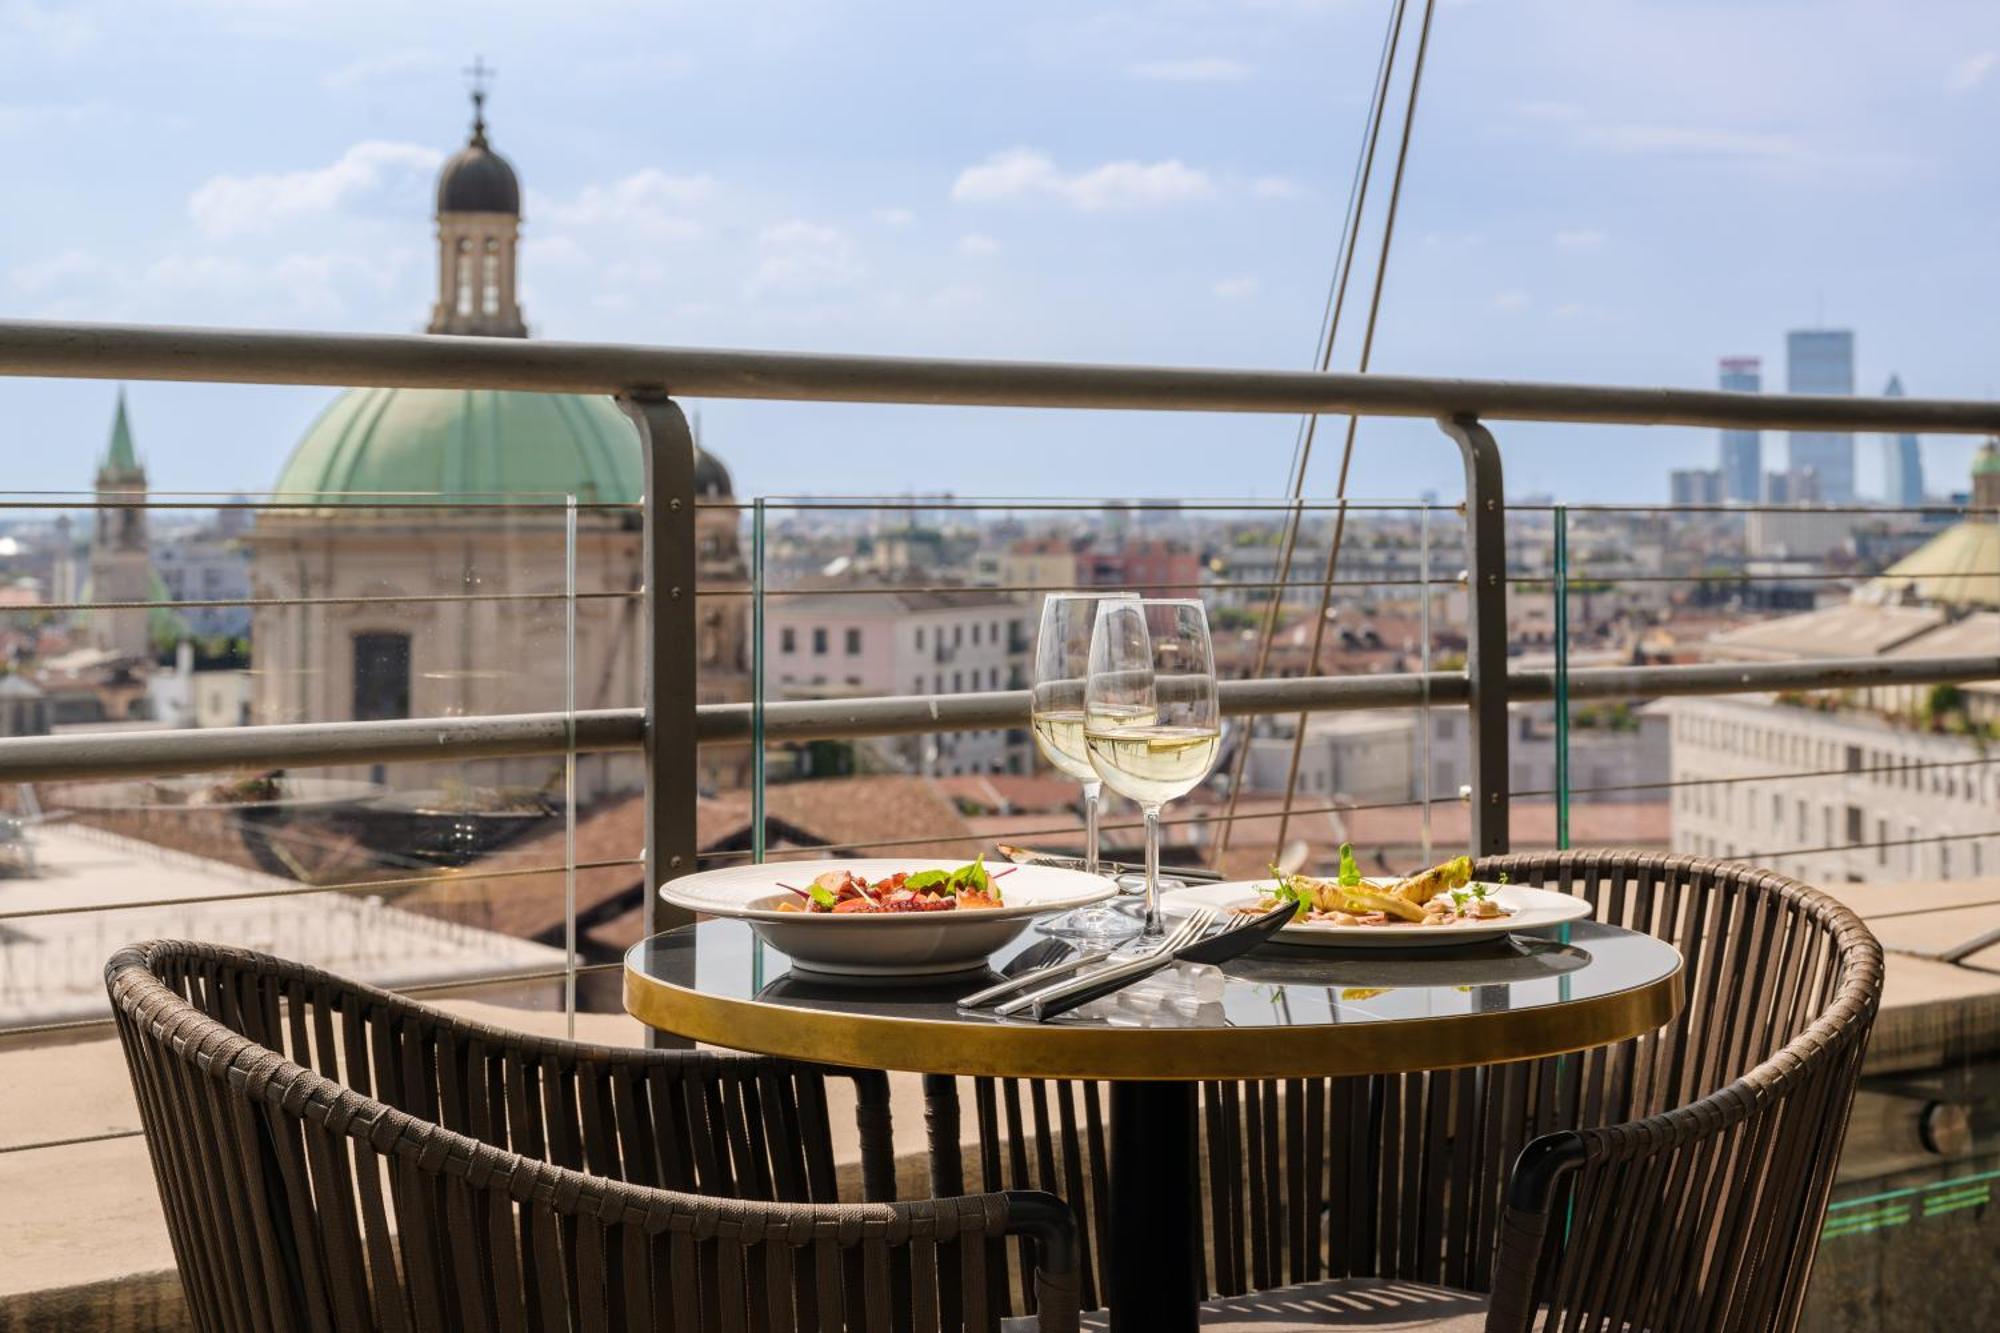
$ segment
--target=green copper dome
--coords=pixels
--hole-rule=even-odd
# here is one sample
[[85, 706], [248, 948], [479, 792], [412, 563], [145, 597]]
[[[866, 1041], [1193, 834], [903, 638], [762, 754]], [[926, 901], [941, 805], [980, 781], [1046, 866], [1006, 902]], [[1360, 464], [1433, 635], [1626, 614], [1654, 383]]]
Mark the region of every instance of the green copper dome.
[[1975, 476], [2000, 474], [2000, 446], [1989, 440], [1976, 455], [1971, 472]]
[[367, 388], [345, 391], [308, 430], [277, 477], [275, 492], [362, 501], [367, 495], [395, 494], [465, 498], [530, 494], [551, 498], [570, 494], [585, 502], [636, 502], [642, 495], [643, 471], [635, 426], [609, 397], [500, 391]]

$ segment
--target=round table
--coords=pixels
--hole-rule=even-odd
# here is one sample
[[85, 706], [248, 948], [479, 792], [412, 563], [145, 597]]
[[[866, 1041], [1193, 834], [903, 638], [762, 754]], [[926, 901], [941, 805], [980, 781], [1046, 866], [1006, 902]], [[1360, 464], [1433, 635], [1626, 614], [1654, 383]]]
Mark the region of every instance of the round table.
[[[928, 980], [834, 978], [797, 970], [737, 920], [710, 920], [643, 940], [625, 958], [625, 1004], [631, 1015], [656, 1028], [713, 1045], [816, 1062], [943, 1075], [1110, 1080], [1112, 1135], [1107, 1289], [1114, 1330], [1193, 1330], [1198, 1316], [1199, 1239], [1195, 1081], [1401, 1073], [1554, 1056], [1635, 1037], [1669, 1022], [1682, 1005], [1681, 957], [1653, 936], [1585, 921], [1533, 936], [1439, 950], [1332, 950], [1271, 944], [1226, 965], [1222, 998], [1187, 1013], [1102, 1015], [1088, 1008], [1043, 1024], [957, 1010], [955, 1000], [996, 980], [995, 970]], [[994, 970], [1041, 941], [1031, 931], [993, 957]]]

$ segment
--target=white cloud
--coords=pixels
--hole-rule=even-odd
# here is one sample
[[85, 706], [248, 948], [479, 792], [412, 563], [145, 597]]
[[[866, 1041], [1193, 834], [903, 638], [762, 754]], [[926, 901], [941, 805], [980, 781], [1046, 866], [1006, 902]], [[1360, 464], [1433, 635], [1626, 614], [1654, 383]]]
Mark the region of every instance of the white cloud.
[[1211, 291], [1217, 298], [1225, 300], [1237, 300], [1246, 298], [1254, 294], [1258, 289], [1260, 284], [1257, 278], [1250, 276], [1235, 276], [1217, 280], [1211, 284]]
[[816, 295], [855, 286], [864, 272], [847, 234], [837, 228], [796, 219], [768, 227], [758, 236], [757, 246], [761, 256], [748, 283], [751, 295]]
[[1672, 155], [1738, 158], [1782, 158], [1795, 154], [1798, 145], [1787, 136], [1721, 129], [1650, 125], [1597, 125], [1580, 130], [1577, 140], [1584, 145], [1621, 155]]
[[105, 102], [93, 101], [69, 103], [0, 104], [0, 135], [39, 133], [79, 128], [124, 117]]
[[982, 233], [974, 232], [962, 236], [957, 244], [958, 252], [963, 255], [976, 258], [992, 256], [1000, 251], [1001, 245], [996, 239]]
[[2000, 51], [1986, 50], [1965, 57], [1954, 66], [1947, 76], [1946, 89], [1953, 93], [1966, 93], [1981, 85], [2000, 61]]
[[1175, 203], [1208, 195], [1213, 190], [1208, 174], [1174, 159], [1153, 163], [1121, 161], [1107, 163], [1087, 171], [1063, 174], [1046, 154], [1022, 147], [994, 154], [984, 163], [961, 171], [951, 191], [953, 199], [963, 202], [983, 202], [1039, 195], [1057, 198], [1085, 212]]
[[1252, 68], [1242, 61], [1221, 57], [1197, 57], [1136, 63], [1127, 67], [1127, 73], [1132, 77], [1152, 81], [1198, 83], [1233, 82], [1248, 78]]
[[30, 297], [39, 297], [90, 283], [105, 272], [105, 265], [94, 256], [78, 249], [69, 249], [44, 259], [25, 262], [9, 269], [7, 275], [9, 288]]
[[1251, 184], [1251, 192], [1254, 197], [1262, 199], [1289, 199], [1298, 197], [1306, 193], [1305, 187], [1291, 178], [1279, 175], [1268, 175], [1256, 178]]
[[661, 239], [679, 239], [699, 234], [701, 225], [684, 215], [687, 210], [712, 198], [716, 183], [707, 175], [675, 176], [650, 166], [607, 184], [588, 185], [571, 200], [548, 204], [547, 213], [555, 225], [588, 227], [601, 226], [628, 228]]
[[916, 218], [915, 213], [907, 208], [897, 207], [877, 209], [871, 215], [874, 221], [887, 226], [902, 227], [912, 224]]
[[1575, 229], [1558, 231], [1554, 237], [1554, 242], [1559, 248], [1567, 250], [1594, 250], [1602, 247], [1608, 239], [1606, 233], [1601, 230], [1590, 228]]
[[1500, 290], [1494, 296], [1492, 302], [1494, 308], [1503, 311], [1520, 311], [1528, 308], [1531, 303], [1529, 294], [1524, 290], [1516, 288]]
[[434, 53], [415, 49], [400, 49], [359, 58], [326, 73], [319, 82], [329, 90], [342, 91], [394, 82], [439, 73], [443, 70], [445, 62], [442, 57]]
[[421, 199], [443, 157], [437, 150], [410, 143], [370, 141], [351, 146], [335, 163], [323, 168], [254, 176], [216, 176], [201, 184], [190, 197], [188, 207], [193, 221], [204, 234], [216, 238], [266, 231], [303, 217], [330, 214], [374, 194], [396, 192]]

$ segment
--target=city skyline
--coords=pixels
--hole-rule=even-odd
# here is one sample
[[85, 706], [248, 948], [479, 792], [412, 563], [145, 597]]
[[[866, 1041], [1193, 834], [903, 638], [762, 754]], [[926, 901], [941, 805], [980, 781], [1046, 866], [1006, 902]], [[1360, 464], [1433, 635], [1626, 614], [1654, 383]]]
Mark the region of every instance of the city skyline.
[[[466, 128], [460, 71], [477, 48], [500, 70], [489, 110], [495, 137], [528, 177], [522, 297], [538, 337], [1287, 368], [1309, 362], [1382, 19], [1369, 7], [1286, 4], [1235, 12], [1083, 6], [1003, 25], [957, 10], [858, 22], [827, 5], [799, 2], [754, 32], [694, 10], [669, 25], [631, 16], [615, 53], [532, 11], [389, 13], [370, 4], [291, 15], [283, 33], [221, 8], [168, 17], [80, 5], [0, 12], [0, 151], [17, 203], [1, 221], [0, 315], [409, 332], [426, 319], [428, 179]], [[2000, 303], [1952, 299], [1997, 275], [1986, 224], [1999, 203], [1976, 127], [2000, 90], [1980, 53], [2000, 49], [2000, 13], [1950, 4], [1884, 42], [1866, 5], [1824, 6], [1803, 60], [1795, 14], [1775, 4], [1731, 7], [1732, 49], [1691, 61], [1694, 82], [1651, 68], [1613, 73], [1590, 54], [1605, 49], [1683, 50], [1700, 26], [1629, 4], [1520, 11], [1471, 3], [1439, 10], [1373, 364], [1381, 372], [1687, 386], [1711, 384], [1718, 350], [1779, 357], [1778, 335], [1825, 294], [1828, 320], [1866, 331], [1857, 373], [1872, 384], [1899, 368], [1924, 396], [1987, 397]], [[950, 488], [965, 494], [1121, 494], [1145, 459], [1165, 458], [1144, 491], [1279, 493], [1296, 428], [1290, 419], [1163, 416], [1109, 423], [1086, 414], [713, 404], [708, 433], [736, 462], [745, 494]], [[332, 395], [322, 390], [133, 385], [162, 489], [228, 492], [268, 486], [285, 451]], [[1652, 498], [1666, 469], [1712, 462], [1711, 431], [1509, 426], [1509, 488], [1579, 500]], [[9, 383], [0, 408], [27, 448], [16, 486], [82, 486], [63, 453], [92, 446], [109, 392], [97, 384]], [[1367, 422], [1358, 439], [1352, 493], [1387, 498], [1459, 488], [1456, 453], [1426, 423]], [[188, 83], [160, 55], [198, 49], [230, 77]], [[1971, 442], [1925, 440], [1931, 472], [1962, 474]], [[1312, 487], [1330, 491], [1338, 450], [1320, 450]], [[809, 147], [791, 131], [806, 118], [822, 130]]]

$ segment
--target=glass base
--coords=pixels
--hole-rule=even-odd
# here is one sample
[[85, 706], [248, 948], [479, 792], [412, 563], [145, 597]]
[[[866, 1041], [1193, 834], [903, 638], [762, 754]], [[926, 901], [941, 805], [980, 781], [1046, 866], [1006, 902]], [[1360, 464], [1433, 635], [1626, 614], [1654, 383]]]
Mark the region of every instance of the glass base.
[[1040, 933], [1058, 938], [1087, 942], [1108, 943], [1123, 941], [1135, 935], [1142, 927], [1142, 920], [1119, 909], [1123, 905], [1100, 904], [1075, 909], [1036, 923]]

